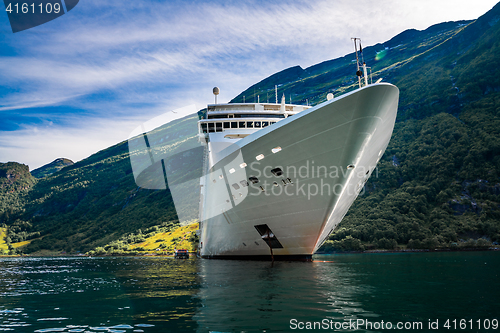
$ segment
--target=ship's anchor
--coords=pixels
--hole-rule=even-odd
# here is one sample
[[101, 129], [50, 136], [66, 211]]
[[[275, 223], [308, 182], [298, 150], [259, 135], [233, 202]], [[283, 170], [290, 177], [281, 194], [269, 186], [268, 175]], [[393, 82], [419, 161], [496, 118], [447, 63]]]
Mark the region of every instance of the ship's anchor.
[[[264, 241], [269, 244], [272, 239], [275, 239], [275, 237], [273, 233], [272, 233], [270, 229], [269, 229], [261, 236]], [[273, 250], [272, 246], [269, 246], [272, 260], [273, 264], [274, 262]]]

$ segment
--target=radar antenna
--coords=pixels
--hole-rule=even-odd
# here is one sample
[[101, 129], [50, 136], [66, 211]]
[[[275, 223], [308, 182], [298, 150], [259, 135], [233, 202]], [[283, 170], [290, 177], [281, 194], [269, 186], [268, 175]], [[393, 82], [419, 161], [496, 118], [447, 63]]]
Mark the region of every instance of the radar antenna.
[[214, 87], [213, 89], [213, 93], [215, 97], [215, 104], [217, 104], [217, 95], [219, 95], [220, 91], [221, 90], [217, 87]]

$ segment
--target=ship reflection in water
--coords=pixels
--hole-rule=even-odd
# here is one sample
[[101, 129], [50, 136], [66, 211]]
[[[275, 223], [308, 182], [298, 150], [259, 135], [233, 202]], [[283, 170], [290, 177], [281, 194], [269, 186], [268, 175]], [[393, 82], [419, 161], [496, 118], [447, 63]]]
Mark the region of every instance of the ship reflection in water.
[[[500, 254], [496, 252], [458, 253], [374, 254], [316, 256], [314, 262], [264, 262], [159, 258], [0, 258], [0, 331], [48, 333], [46, 332], [119, 332], [123, 333], [184, 332], [292, 332], [295, 324], [313, 322], [327, 322], [334, 326], [352, 320], [363, 320], [373, 322], [420, 322], [424, 325], [439, 319], [442, 325], [449, 318], [467, 318], [475, 321], [497, 319], [500, 291], [497, 287], [500, 270]], [[369, 330], [360, 327], [350, 331], [364, 332]]]
[[235, 325], [243, 331], [288, 331], [290, 327], [290, 319], [295, 319], [303, 321], [321, 321], [327, 317], [335, 321], [343, 321], [347, 318], [354, 318], [358, 315], [374, 316], [370, 311], [363, 309], [363, 304], [359, 300], [370, 293], [371, 287], [360, 283], [356, 269], [330, 262], [276, 262], [272, 264], [268, 262], [216, 261], [201, 261], [200, 268], [203, 284], [198, 296], [201, 300], [202, 306], [194, 317], [203, 331], [231, 331]]

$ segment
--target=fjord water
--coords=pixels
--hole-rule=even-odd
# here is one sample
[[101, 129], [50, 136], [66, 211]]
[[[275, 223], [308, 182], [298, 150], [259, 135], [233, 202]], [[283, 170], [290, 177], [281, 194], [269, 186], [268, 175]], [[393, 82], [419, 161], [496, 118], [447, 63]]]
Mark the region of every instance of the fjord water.
[[[304, 323], [325, 320], [340, 323], [355, 319], [362, 319], [374, 322], [424, 322], [423, 331], [428, 331], [427, 322], [439, 320], [441, 327], [446, 319], [489, 320], [500, 317], [500, 252], [456, 252], [449, 253], [348, 254], [316, 256], [314, 262], [266, 262], [155, 258], [0, 258], [0, 331], [25, 332], [265, 332], [309, 331], [291, 328], [291, 320]], [[335, 331], [367, 331], [362, 328]], [[493, 331], [475, 329], [462, 331]]]

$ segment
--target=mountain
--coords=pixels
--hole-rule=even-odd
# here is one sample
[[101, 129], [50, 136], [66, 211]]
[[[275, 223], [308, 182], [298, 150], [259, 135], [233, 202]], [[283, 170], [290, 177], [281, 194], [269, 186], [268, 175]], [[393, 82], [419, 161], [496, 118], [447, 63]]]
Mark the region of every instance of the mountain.
[[[496, 75], [500, 60], [500, 3], [475, 21], [448, 22], [435, 25], [423, 31], [408, 30], [383, 43], [363, 48], [364, 60], [372, 67], [373, 81], [381, 78], [398, 86], [400, 90], [400, 101], [397, 121], [391, 141], [378, 167], [340, 225], [324, 246], [324, 251], [399, 247], [424, 248], [463, 246], [483, 246], [500, 241], [500, 77]], [[34, 252], [45, 250], [73, 252], [103, 247], [122, 239], [130, 239], [157, 226], [173, 226], [178, 222], [170, 190], [148, 190], [135, 185], [127, 142], [122, 142], [36, 181], [25, 174], [25, 185], [10, 191], [10, 202], [17, 200], [7, 213], [2, 199], [0, 222], [6, 225], [11, 242], [32, 241], [21, 251]], [[355, 89], [357, 81], [353, 64], [354, 54], [303, 69], [298, 66], [287, 69], [258, 82], [234, 98], [233, 102], [274, 99], [274, 87], [278, 84], [278, 96], [285, 94], [287, 102], [316, 104], [325, 100], [327, 93], [332, 92], [336, 95]], [[183, 118], [160, 127], [150, 139], [165, 144], [165, 149], [175, 153], [179, 146], [197, 139], [185, 127], [192, 118]], [[188, 163], [180, 169], [192, 173], [197, 169]], [[13, 189], [15, 184], [10, 176], [8, 188]]]
[[[250, 87], [230, 101], [234, 103], [243, 102], [243, 95], [246, 101], [257, 101], [258, 97], [262, 100], [268, 98], [272, 103], [275, 99], [275, 85], [278, 85], [278, 98], [285, 94], [287, 102], [291, 101], [298, 104], [305, 104], [306, 100], [311, 104], [316, 104], [326, 100], [326, 94], [332, 91], [336, 96], [357, 88], [356, 68], [353, 64], [354, 54], [349, 54], [343, 57], [323, 62], [305, 69], [297, 66], [284, 70], [269, 77]], [[406, 71], [420, 65], [423, 57], [426, 64], [430, 58], [438, 58], [444, 55], [434, 51], [443, 43], [449, 43], [451, 39], [455, 38], [463, 37], [461, 33], [465, 27], [476, 21], [461, 21], [441, 23], [430, 27], [422, 32], [414, 29], [405, 31], [384, 43], [363, 48], [363, 58], [371, 68], [373, 82], [381, 78], [386, 82], [396, 83], [394, 81], [400, 79], [404, 81], [409, 78], [402, 70]]]
[[75, 163], [69, 159], [63, 158], [58, 158], [52, 162], [36, 169], [31, 171], [31, 175], [35, 177], [36, 178], [42, 178], [52, 174], [58, 171], [67, 166], [72, 165]]
[[31, 190], [32, 186], [36, 183], [36, 179], [30, 174], [28, 166], [14, 162], [9, 162], [7, 163], [0, 163], [0, 224], [4, 223], [10, 220], [13, 213], [19, 210], [21, 210], [25, 203], [24, 196]]
[[33, 179], [29, 171], [29, 167], [27, 165], [21, 164], [14, 162], [10, 162], [6, 163], [0, 163], [0, 191], [4, 192], [14, 192], [24, 190], [29, 188], [33, 183]]

